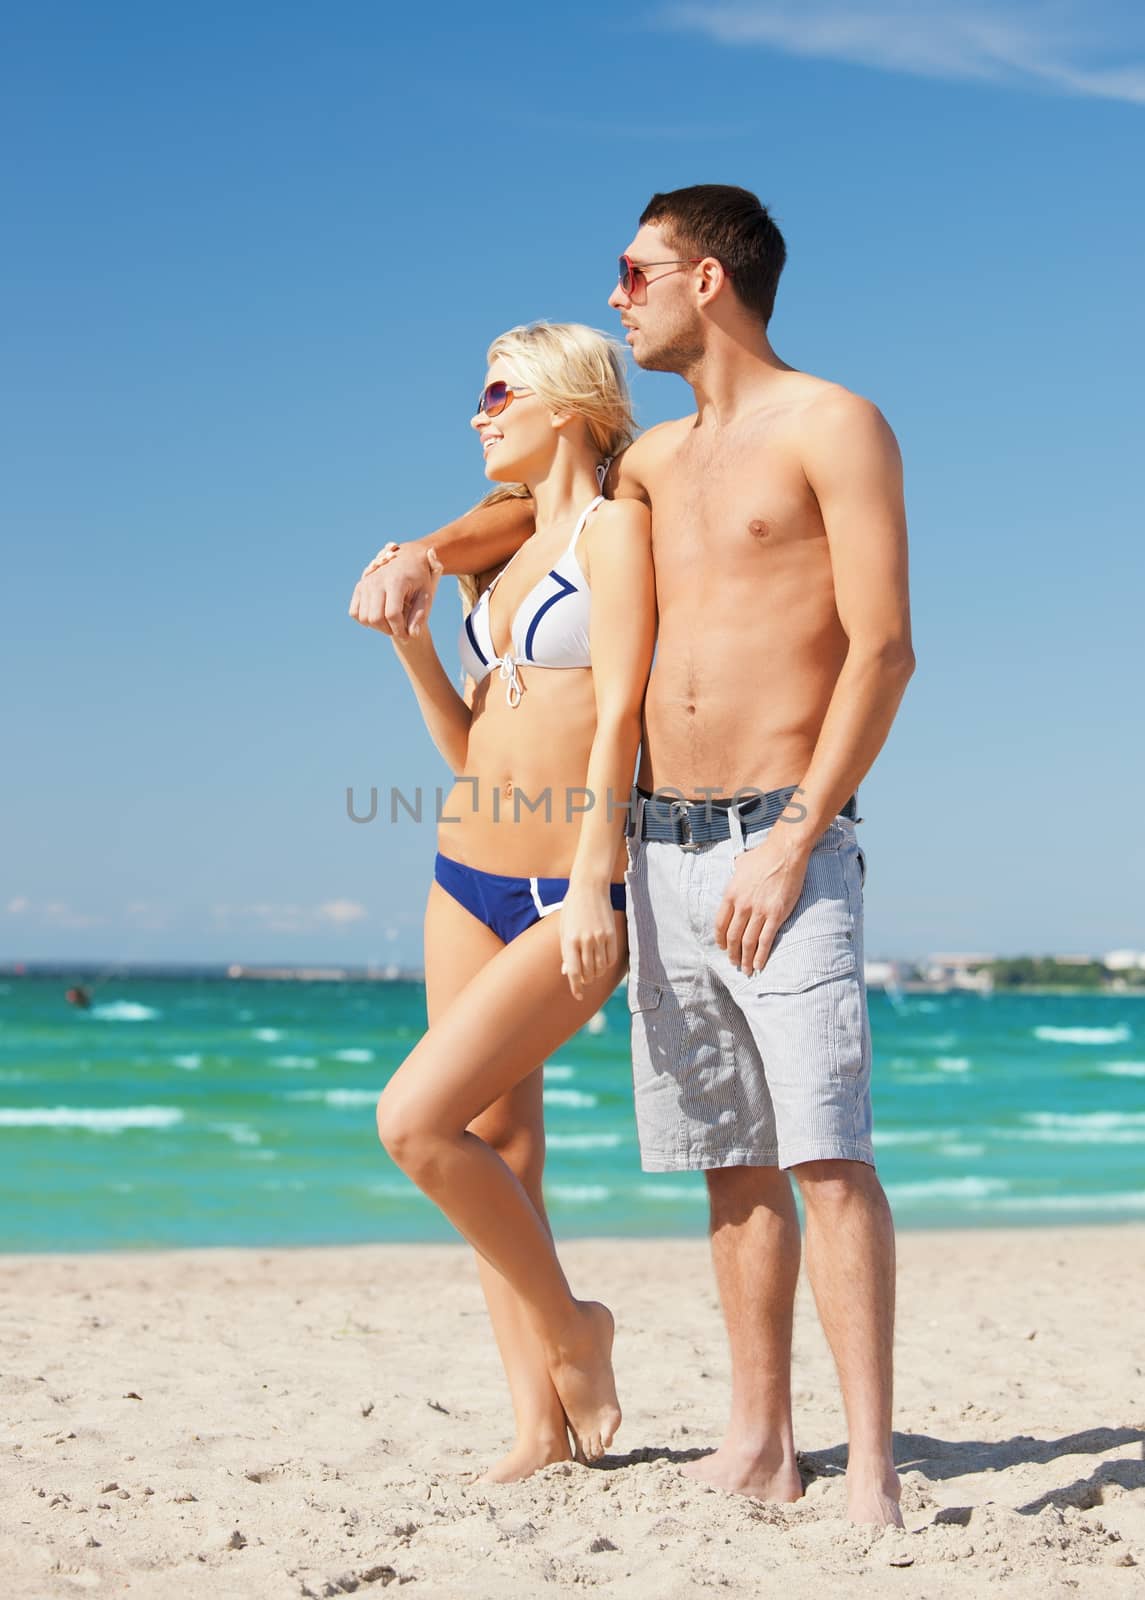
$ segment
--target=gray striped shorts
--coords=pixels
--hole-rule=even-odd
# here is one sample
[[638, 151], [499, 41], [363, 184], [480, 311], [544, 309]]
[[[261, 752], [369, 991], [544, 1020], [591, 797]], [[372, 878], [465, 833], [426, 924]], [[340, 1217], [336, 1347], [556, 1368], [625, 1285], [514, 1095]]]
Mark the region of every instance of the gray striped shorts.
[[[687, 850], [672, 842], [628, 838], [627, 907], [634, 1096], [643, 1170], [652, 1172], [746, 1166], [791, 1166], [812, 1160], [847, 1159], [874, 1164], [870, 1092], [871, 1046], [863, 963], [862, 887], [866, 866], [851, 819], [839, 815], [827, 826], [810, 855], [802, 893], [776, 938], [763, 970], [751, 977], [741, 972], [713, 940], [716, 918], [737, 854], [760, 846], [770, 827], [744, 838], [737, 814], [731, 813], [732, 838]], [[638, 830], [644, 798], [636, 797], [633, 822]]]

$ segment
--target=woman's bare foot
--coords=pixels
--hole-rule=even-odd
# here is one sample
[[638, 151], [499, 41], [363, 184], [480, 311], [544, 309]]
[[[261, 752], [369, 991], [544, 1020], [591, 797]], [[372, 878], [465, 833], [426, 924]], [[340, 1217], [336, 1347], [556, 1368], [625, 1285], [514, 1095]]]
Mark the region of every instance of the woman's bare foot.
[[519, 1440], [512, 1450], [490, 1467], [477, 1481], [488, 1484], [517, 1482], [527, 1478], [544, 1467], [560, 1461], [570, 1460], [572, 1456], [567, 1433], [554, 1437]]
[[901, 1481], [893, 1467], [876, 1462], [866, 1469], [861, 1462], [850, 1461], [847, 1468], [848, 1512], [850, 1522], [900, 1528], [904, 1526], [900, 1505]]
[[762, 1451], [726, 1440], [719, 1449], [684, 1466], [683, 1471], [687, 1476], [716, 1488], [772, 1503], [791, 1503], [801, 1498], [804, 1491], [794, 1454], [787, 1455], [780, 1449]]
[[580, 1458], [590, 1462], [600, 1458], [619, 1429], [621, 1417], [611, 1360], [615, 1321], [606, 1306], [597, 1302], [578, 1302], [577, 1326], [568, 1342], [550, 1356], [550, 1374], [565, 1411]]

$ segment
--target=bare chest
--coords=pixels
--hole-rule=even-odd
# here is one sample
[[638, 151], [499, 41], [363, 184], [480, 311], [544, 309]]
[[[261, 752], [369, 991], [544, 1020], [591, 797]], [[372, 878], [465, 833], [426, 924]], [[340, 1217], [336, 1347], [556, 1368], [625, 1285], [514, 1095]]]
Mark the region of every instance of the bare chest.
[[743, 564], [748, 570], [787, 561], [795, 551], [825, 536], [817, 502], [806, 480], [794, 442], [782, 430], [753, 432], [710, 440], [694, 435], [686, 436], [676, 448], [662, 456], [648, 480], [652, 509], [653, 550], [659, 576], [669, 570], [686, 582], [693, 570], [717, 562], [725, 571]]

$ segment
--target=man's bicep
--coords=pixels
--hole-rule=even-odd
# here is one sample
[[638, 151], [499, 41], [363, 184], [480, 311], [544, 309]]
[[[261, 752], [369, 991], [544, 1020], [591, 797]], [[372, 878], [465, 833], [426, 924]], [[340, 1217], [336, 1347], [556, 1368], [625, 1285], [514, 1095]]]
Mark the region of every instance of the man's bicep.
[[639, 442], [629, 446], [612, 459], [604, 484], [604, 492], [610, 500], [633, 499], [649, 506], [650, 496], [641, 471], [642, 454]]
[[808, 479], [817, 497], [828, 541], [839, 619], [848, 637], [909, 644], [908, 554], [901, 457], [894, 434], [876, 407], [851, 395], [847, 406], [832, 405], [815, 433], [807, 455]]

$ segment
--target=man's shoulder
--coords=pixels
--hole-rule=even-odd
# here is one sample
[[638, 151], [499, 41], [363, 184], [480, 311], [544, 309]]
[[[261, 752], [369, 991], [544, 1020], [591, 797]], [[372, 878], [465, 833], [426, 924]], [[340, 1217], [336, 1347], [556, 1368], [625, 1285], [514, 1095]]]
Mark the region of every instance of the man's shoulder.
[[627, 456], [634, 461], [653, 460], [659, 455], [675, 446], [695, 425], [696, 417], [695, 413], [684, 417], [668, 420], [654, 425], [643, 431], [628, 449]]
[[797, 446], [804, 473], [813, 484], [822, 484], [831, 479], [855, 480], [869, 469], [901, 471], [901, 458], [897, 439], [881, 410], [872, 400], [832, 381], [814, 378], [807, 381], [795, 426]]
[[649, 488], [661, 465], [677, 448], [687, 430], [694, 424], [695, 418], [691, 417], [656, 424], [643, 432], [613, 461], [606, 479], [606, 493], [613, 499], [636, 498], [647, 504], [649, 500]]
[[874, 402], [837, 382], [803, 373], [791, 375], [798, 380], [793, 409], [798, 413], [799, 421], [812, 433], [833, 432], [840, 428], [886, 426], [885, 417]]

